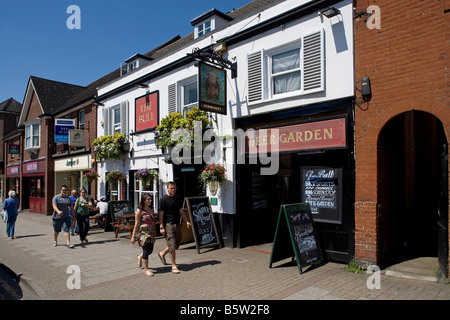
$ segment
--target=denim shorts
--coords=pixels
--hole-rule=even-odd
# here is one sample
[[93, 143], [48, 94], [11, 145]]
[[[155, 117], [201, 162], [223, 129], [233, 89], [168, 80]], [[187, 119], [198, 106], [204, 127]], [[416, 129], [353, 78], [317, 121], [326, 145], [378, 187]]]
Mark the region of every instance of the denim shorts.
[[54, 231], [55, 232], [61, 232], [61, 226], [64, 232], [69, 232], [69, 227], [70, 229], [72, 217], [70, 216], [66, 216], [68, 217], [56, 219], [52, 219], [52, 223]]

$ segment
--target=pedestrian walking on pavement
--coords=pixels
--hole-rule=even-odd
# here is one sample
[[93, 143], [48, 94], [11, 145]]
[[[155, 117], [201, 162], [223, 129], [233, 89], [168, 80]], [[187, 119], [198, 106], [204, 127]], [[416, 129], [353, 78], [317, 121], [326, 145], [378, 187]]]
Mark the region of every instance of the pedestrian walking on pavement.
[[10, 239], [15, 239], [15, 223], [18, 215], [19, 201], [16, 197], [16, 192], [12, 190], [8, 192], [9, 198], [6, 199], [3, 204], [3, 210], [7, 212], [7, 217], [8, 215], [7, 221], [6, 232], [8, 237], [12, 238]]
[[88, 242], [87, 235], [89, 231], [89, 210], [92, 206], [92, 203], [87, 195], [87, 191], [83, 188], [80, 192], [80, 197], [76, 200], [75, 205], [76, 218], [79, 232], [79, 235], [81, 243], [85, 242], [86, 243]]
[[[70, 215], [72, 220], [71, 221], [70, 233], [73, 237], [76, 230], [78, 234], [78, 232], [76, 229], [77, 226], [76, 221], [76, 213], [71, 213], [73, 212], [69, 210], [69, 215]], [[70, 198], [72, 202], [72, 205], [75, 209], [75, 203], [78, 198], [78, 191], [75, 189], [74, 188], [71, 192], [71, 194]]]
[[65, 185], [61, 185], [60, 194], [54, 196], [52, 200], [52, 204], [54, 211], [52, 217], [52, 222], [54, 233], [54, 241], [53, 246], [56, 247], [57, 245], [57, 239], [62, 227], [65, 235], [66, 245], [69, 249], [74, 247], [70, 242], [70, 234], [69, 232], [71, 224], [71, 218], [69, 214], [69, 210], [76, 212], [72, 205], [70, 198], [67, 194], [69, 188]]
[[159, 206], [160, 233], [166, 238], [167, 246], [163, 251], [158, 253], [159, 258], [165, 266], [166, 262], [165, 256], [169, 253], [171, 259], [172, 273], [179, 274], [180, 272], [176, 264], [176, 251], [181, 243], [182, 235], [182, 227], [180, 217], [181, 216], [186, 223], [188, 229], [191, 225], [187, 218], [183, 208], [183, 200], [180, 196], [176, 194], [176, 185], [173, 181], [167, 183], [167, 194], [160, 199]]
[[156, 224], [157, 220], [156, 215], [154, 212], [152, 195], [147, 194], [143, 194], [137, 210], [135, 214], [135, 221], [136, 221], [131, 239], [131, 243], [134, 244], [137, 239], [139, 245], [142, 249], [142, 254], [137, 256], [139, 268], [140, 267], [144, 266], [144, 273], [148, 276], [153, 276], [154, 274], [148, 269], [148, 257], [153, 251], [156, 234]]

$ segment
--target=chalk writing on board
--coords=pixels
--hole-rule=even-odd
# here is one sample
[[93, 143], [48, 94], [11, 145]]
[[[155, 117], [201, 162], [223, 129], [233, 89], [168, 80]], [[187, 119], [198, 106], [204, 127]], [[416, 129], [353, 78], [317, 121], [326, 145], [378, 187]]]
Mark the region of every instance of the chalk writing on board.
[[200, 237], [199, 242], [200, 245], [204, 245], [212, 242], [216, 240], [215, 237], [213, 227], [211, 221], [211, 217], [210, 213], [209, 208], [204, 205], [205, 204], [201, 202], [191, 206], [193, 216], [197, 226], [197, 232]]
[[320, 208], [336, 208], [336, 180], [335, 173], [334, 169], [330, 169], [310, 170], [306, 171], [305, 176], [305, 183], [304, 181], [305, 189], [304, 193], [306, 197], [305, 202], [309, 203], [311, 207], [312, 214], [318, 214]]

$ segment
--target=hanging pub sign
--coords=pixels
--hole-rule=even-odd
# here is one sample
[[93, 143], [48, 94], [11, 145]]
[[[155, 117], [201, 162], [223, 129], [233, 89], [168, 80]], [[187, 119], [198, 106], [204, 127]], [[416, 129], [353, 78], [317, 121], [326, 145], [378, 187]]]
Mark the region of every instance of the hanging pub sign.
[[301, 167], [301, 201], [310, 205], [312, 216], [315, 222], [321, 222], [338, 224], [342, 224], [342, 195], [343, 191], [342, 168], [335, 168], [320, 166], [316, 166], [312, 167]]
[[61, 143], [68, 144], [69, 142], [69, 130], [74, 129], [75, 129], [75, 119], [55, 119], [55, 143]]
[[199, 92], [198, 96], [199, 100], [199, 109], [202, 110], [226, 115], [227, 113], [226, 103], [227, 99], [226, 86], [227, 88], [226, 81], [227, 75], [225, 70], [203, 63], [199, 63], [199, 72], [198, 76]]
[[139, 132], [144, 131], [155, 129], [158, 124], [159, 114], [159, 91], [155, 91], [135, 99], [135, 132]]

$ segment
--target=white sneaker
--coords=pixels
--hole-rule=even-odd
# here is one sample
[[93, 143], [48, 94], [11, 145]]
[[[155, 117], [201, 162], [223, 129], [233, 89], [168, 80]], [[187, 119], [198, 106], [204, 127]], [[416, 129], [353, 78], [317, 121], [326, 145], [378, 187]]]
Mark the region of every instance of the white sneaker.
[[68, 248], [73, 248], [74, 246], [74, 245], [70, 243], [66, 245]]
[[57, 245], [57, 241], [54, 241], [53, 243], [53, 247], [56, 247]]

